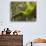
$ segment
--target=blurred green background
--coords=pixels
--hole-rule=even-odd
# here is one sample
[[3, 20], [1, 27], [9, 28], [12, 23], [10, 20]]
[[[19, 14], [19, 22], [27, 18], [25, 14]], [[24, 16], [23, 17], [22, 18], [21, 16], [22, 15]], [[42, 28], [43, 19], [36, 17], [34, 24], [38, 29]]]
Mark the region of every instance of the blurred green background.
[[11, 6], [10, 8], [11, 16], [10, 14], [11, 21], [36, 21], [36, 2], [11, 2]]

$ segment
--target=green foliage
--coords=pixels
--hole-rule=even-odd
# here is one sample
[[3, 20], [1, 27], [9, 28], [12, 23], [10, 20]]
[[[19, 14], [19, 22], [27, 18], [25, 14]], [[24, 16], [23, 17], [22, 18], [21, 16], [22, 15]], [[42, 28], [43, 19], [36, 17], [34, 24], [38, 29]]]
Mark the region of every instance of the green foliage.
[[26, 8], [24, 12], [23, 10], [23, 15], [25, 16], [29, 16], [29, 15], [34, 9], [36, 5], [34, 4], [36, 3], [29, 4], [31, 3], [27, 2], [25, 3], [27, 8]]
[[[36, 7], [36, 2], [11, 2], [11, 13], [12, 13], [12, 18], [14, 18], [15, 20], [19, 20], [20, 18], [23, 18], [23, 20], [25, 19], [26, 20], [27, 17], [28, 19], [32, 19], [33, 16], [35, 16], [32, 13]], [[20, 16], [18, 17], [18, 16]], [[17, 16], [17, 17], [16, 17]], [[17, 19], [18, 18], [18, 19]], [[22, 19], [21, 20], [22, 20]]]

